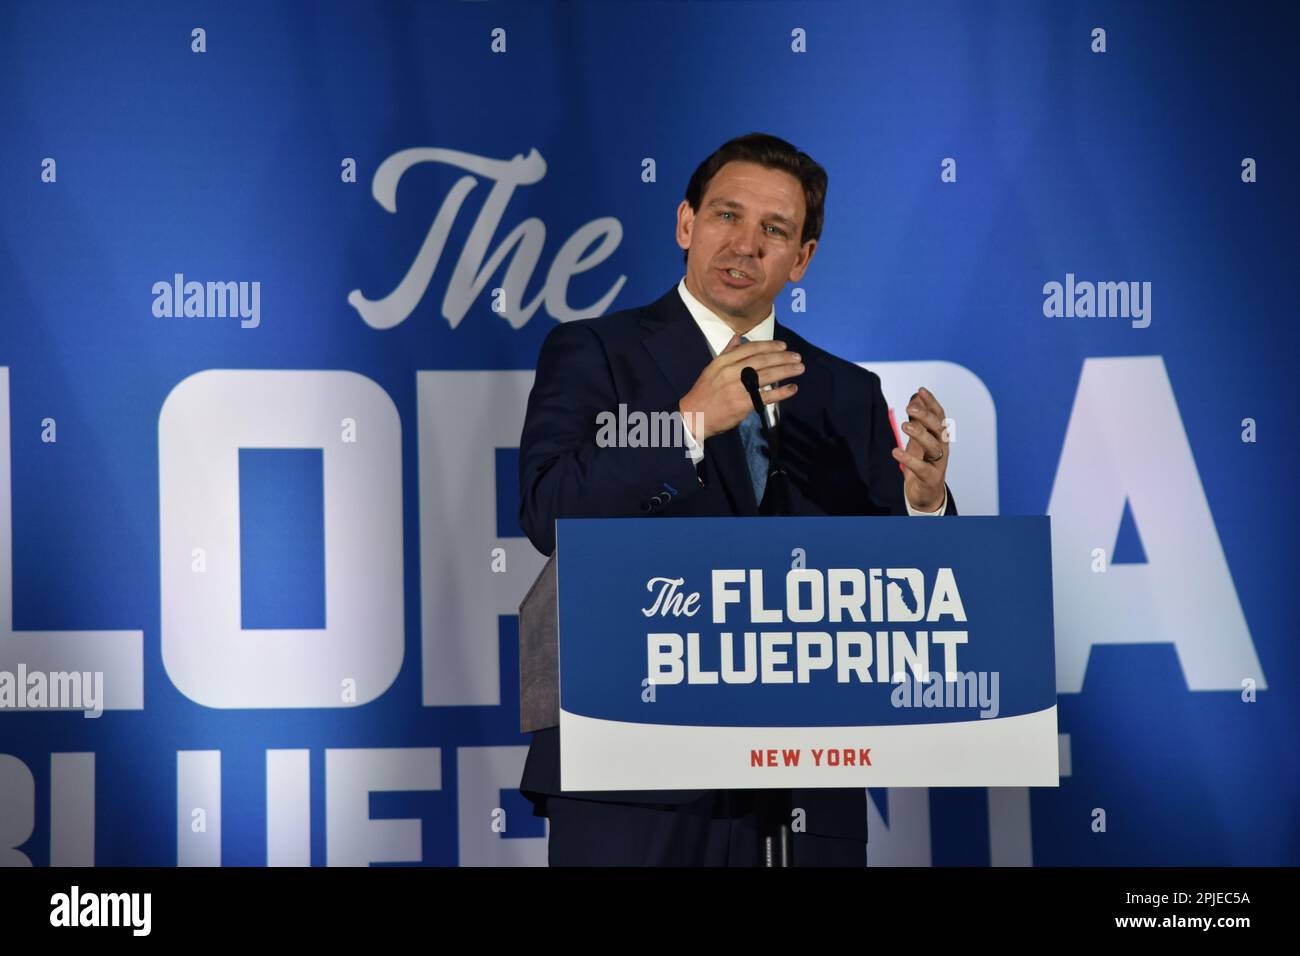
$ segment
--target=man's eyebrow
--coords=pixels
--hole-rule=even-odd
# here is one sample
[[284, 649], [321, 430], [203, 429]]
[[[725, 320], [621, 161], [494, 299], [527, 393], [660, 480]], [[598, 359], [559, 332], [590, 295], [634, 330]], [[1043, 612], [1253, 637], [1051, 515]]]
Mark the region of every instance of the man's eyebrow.
[[[744, 211], [745, 207], [740, 203], [734, 200], [716, 198], [705, 204], [705, 208], [720, 207], [740, 211]], [[772, 212], [767, 214], [764, 218], [784, 225], [793, 230], [796, 224], [791, 219], [778, 213]]]

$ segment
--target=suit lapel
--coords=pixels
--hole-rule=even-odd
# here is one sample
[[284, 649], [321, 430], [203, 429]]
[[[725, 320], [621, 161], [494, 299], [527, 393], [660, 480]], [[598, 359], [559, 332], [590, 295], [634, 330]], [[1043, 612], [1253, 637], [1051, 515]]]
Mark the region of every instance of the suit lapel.
[[[712, 358], [708, 343], [674, 285], [666, 294], [648, 307], [640, 323], [647, 333], [642, 343], [679, 397], [685, 395]], [[739, 515], [755, 515], [759, 513], [737, 428], [706, 440], [703, 467], [717, 475], [729, 498], [734, 512]]]
[[775, 326], [774, 337], [787, 343], [789, 349], [800, 352], [805, 365], [805, 373], [791, 380], [799, 387], [794, 395], [780, 403], [779, 410], [783, 438], [789, 434], [791, 440], [797, 443], [801, 437], [821, 433], [820, 416], [829, 405], [830, 395], [828, 385], [832, 371], [826, 366], [824, 357], [792, 330], [778, 322]]
[[787, 327], [777, 323], [774, 335], [803, 356], [805, 372], [793, 380], [798, 386], [796, 393], [779, 405], [782, 460], [787, 476], [790, 514], [821, 513], [817, 510], [808, 511], [804, 497], [810, 489], [820, 486], [833, 476], [820, 474], [819, 470], [825, 466], [819, 449], [823, 448], [827, 438], [826, 411], [831, 407], [833, 369], [825, 355]]

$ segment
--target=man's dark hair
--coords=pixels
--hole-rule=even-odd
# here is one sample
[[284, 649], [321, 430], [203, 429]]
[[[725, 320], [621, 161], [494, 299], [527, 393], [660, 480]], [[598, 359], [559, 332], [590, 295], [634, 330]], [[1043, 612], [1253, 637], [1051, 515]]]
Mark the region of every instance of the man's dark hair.
[[[800, 242], [801, 246], [810, 240], [819, 238], [822, 230], [828, 177], [823, 167], [787, 141], [765, 133], [754, 132], [731, 139], [720, 147], [698, 166], [688, 182], [685, 198], [694, 212], [698, 213], [709, 182], [726, 163], [734, 161], [752, 162], [767, 168], [788, 172], [800, 181], [804, 192], [806, 211]], [[688, 261], [689, 250], [684, 250], [684, 261]]]

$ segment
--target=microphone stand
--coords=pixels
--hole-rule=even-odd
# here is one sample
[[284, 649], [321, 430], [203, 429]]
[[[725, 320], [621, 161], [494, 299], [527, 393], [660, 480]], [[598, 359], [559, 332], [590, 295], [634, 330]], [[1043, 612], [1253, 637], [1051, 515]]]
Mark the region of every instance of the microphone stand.
[[[792, 866], [792, 838], [789, 824], [791, 809], [787, 791], [760, 790], [756, 792], [756, 812], [762, 836], [763, 866], [771, 868]], [[769, 428], [766, 410], [762, 400], [755, 370], [751, 367], [744, 367], [741, 374], [741, 380], [750, 397], [760, 421], [761, 431], [768, 448], [768, 482], [764, 499], [768, 504], [767, 510], [760, 504], [760, 511], [770, 515], [784, 515], [788, 513], [787, 476], [782, 464], [780, 430]]]

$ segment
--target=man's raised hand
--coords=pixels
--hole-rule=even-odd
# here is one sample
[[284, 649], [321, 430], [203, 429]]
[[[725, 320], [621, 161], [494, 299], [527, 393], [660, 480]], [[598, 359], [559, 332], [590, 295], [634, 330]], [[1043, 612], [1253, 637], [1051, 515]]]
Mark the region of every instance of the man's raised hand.
[[[741, 370], [747, 366], [756, 369], [759, 388], [795, 377], [805, 371], [800, 355], [787, 349], [784, 342], [778, 341], [740, 343], [740, 335], [734, 335], [727, 346], [703, 370], [690, 390], [679, 402], [679, 410], [688, 422], [692, 423], [692, 434], [700, 442], [735, 427], [753, 410], [753, 404], [741, 380]], [[797, 384], [790, 383], [762, 391], [761, 398], [765, 405], [787, 399], [797, 391]], [[694, 434], [701, 429], [704, 434]]]
[[907, 410], [910, 419], [900, 427], [910, 438], [905, 449], [893, 448], [891, 454], [905, 469], [904, 488], [907, 499], [915, 510], [930, 512], [936, 511], [945, 499], [945, 477], [949, 459], [949, 446], [944, 427], [944, 410], [930, 391], [922, 386], [911, 398]]

